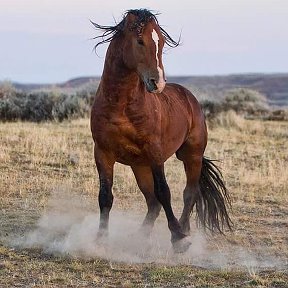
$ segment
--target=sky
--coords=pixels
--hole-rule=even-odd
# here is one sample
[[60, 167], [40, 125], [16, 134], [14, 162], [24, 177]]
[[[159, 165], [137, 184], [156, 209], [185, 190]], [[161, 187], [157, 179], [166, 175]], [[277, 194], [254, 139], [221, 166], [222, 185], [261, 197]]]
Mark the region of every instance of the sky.
[[98, 51], [99, 57], [92, 51], [96, 41], [90, 39], [99, 34], [90, 23], [90, 19], [96, 23], [108, 25], [114, 24], [114, 18], [119, 22], [126, 10], [134, 8], [147, 8], [162, 14], [158, 16], [159, 24], [172, 36], [177, 39], [181, 33], [181, 46], [166, 51], [163, 57], [163, 62], [167, 78], [171, 75], [216, 75], [246, 73], [283, 73], [288, 72], [288, 0], [157, 0], [138, 1], [134, 0], [103, 1], [95, 0], [0, 0], [0, 81], [7, 80], [25, 83], [59, 83], [75, 77], [84, 76], [101, 76], [107, 45], [102, 46]]

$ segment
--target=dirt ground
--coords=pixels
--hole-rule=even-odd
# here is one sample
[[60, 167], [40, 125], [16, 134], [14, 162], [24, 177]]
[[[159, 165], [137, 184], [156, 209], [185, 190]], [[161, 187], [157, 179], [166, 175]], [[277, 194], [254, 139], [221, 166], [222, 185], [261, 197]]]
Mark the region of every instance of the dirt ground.
[[[115, 200], [111, 217], [109, 243], [96, 243], [98, 212], [97, 196], [98, 192], [98, 181], [93, 156], [93, 148], [88, 119], [83, 119], [60, 123], [0, 123], [0, 287], [288, 287], [288, 144], [288, 122], [248, 121], [234, 115], [224, 115], [209, 126], [209, 143], [205, 155], [213, 159], [218, 159], [228, 188], [232, 198], [231, 216], [234, 223], [234, 231], [223, 236], [205, 234], [193, 225], [191, 237], [192, 246], [186, 254], [176, 255], [171, 250], [166, 220], [162, 211], [150, 239], [145, 239], [138, 232], [146, 211], [145, 201], [137, 186], [129, 167], [118, 165], [115, 170], [114, 189]], [[178, 217], [182, 208], [182, 193], [185, 183], [184, 173], [181, 162], [173, 157], [167, 162], [166, 173], [172, 195], [173, 207]], [[191, 223], [195, 222], [192, 214]]]

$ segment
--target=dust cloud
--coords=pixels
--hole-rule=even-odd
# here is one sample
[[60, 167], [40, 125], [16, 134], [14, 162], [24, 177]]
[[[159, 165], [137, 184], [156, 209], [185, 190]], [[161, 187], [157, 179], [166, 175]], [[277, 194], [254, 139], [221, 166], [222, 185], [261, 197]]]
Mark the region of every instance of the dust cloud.
[[42, 248], [45, 253], [69, 255], [82, 258], [100, 257], [112, 261], [117, 261], [129, 263], [159, 263], [175, 265], [180, 264], [191, 265], [206, 268], [212, 268], [231, 269], [236, 267], [245, 268], [252, 274], [260, 268], [273, 268], [287, 265], [277, 258], [269, 256], [257, 255], [245, 248], [234, 246], [217, 245], [213, 243], [212, 247], [209, 239], [197, 229], [193, 230], [190, 240], [192, 244], [188, 251], [182, 254], [174, 254], [170, 242], [170, 235], [165, 217], [161, 217], [157, 220], [151, 236], [147, 238], [141, 234], [139, 229], [145, 215], [138, 212], [129, 212], [111, 211], [109, 230], [109, 236], [106, 243], [97, 243], [98, 222], [99, 216], [95, 209], [97, 203], [87, 204], [92, 201], [76, 195], [72, 196], [62, 191], [58, 191], [52, 194], [44, 213], [37, 223], [35, 229], [17, 241], [14, 245], [29, 248]]

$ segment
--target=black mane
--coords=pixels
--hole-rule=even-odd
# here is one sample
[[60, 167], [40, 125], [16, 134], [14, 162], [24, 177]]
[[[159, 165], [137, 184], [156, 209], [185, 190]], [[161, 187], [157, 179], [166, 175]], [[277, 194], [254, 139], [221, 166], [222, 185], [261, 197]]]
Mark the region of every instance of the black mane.
[[126, 11], [123, 16], [122, 20], [114, 26], [106, 26], [100, 25], [94, 22], [90, 21], [96, 29], [104, 31], [102, 35], [94, 37], [93, 39], [102, 39], [94, 46], [95, 52], [99, 45], [109, 42], [118, 36], [123, 32], [124, 25], [126, 16], [130, 13], [137, 16], [137, 20], [131, 28], [132, 29], [140, 29], [153, 19], [158, 25], [165, 39], [165, 42], [168, 46], [173, 48], [179, 46], [180, 40], [180, 37], [177, 41], [173, 40], [171, 36], [160, 26], [156, 17], [156, 16], [160, 14], [153, 14], [150, 10], [146, 9], [132, 9]]

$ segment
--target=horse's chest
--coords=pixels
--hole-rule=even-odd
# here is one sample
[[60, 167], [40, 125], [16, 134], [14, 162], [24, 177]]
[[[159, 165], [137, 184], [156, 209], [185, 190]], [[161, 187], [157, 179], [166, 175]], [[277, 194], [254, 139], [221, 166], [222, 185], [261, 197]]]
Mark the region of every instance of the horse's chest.
[[145, 157], [144, 147], [145, 145], [145, 140], [143, 136], [139, 133], [131, 123], [124, 121], [116, 121], [114, 122], [110, 122], [105, 125], [101, 125], [101, 129], [98, 129], [96, 133], [96, 140], [98, 145], [103, 149], [107, 149], [110, 151], [112, 151], [115, 156], [117, 161], [126, 164], [134, 163], [141, 160], [142, 162]]

